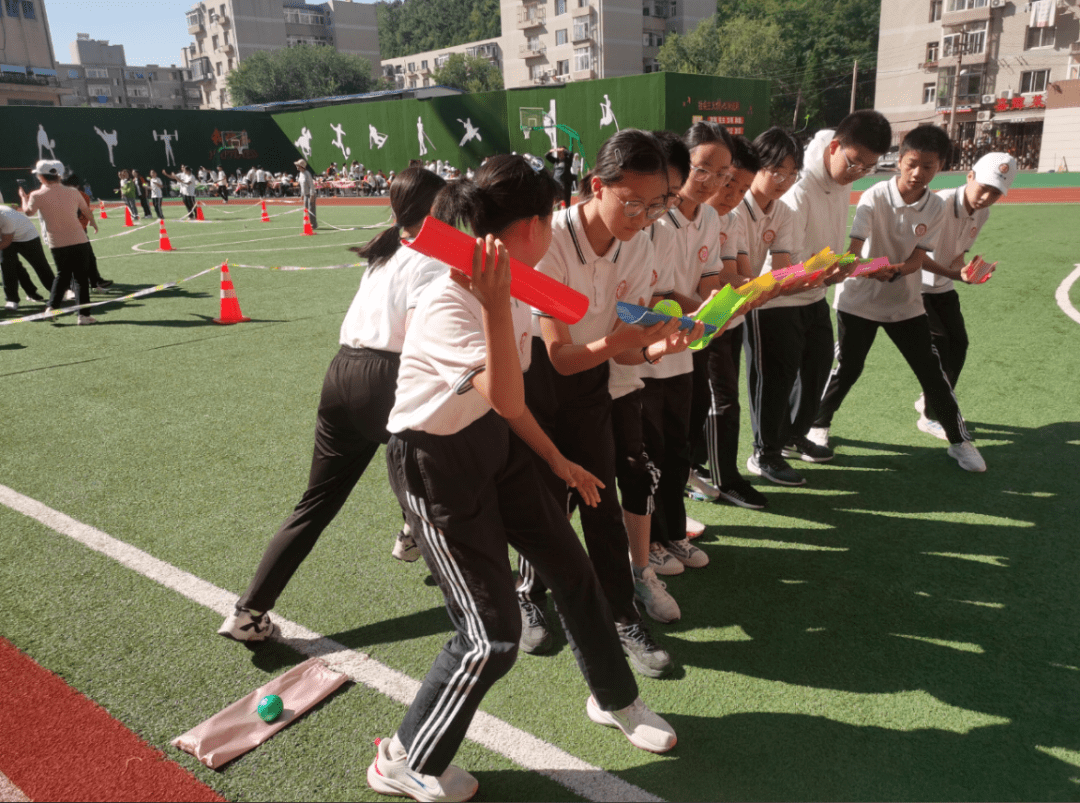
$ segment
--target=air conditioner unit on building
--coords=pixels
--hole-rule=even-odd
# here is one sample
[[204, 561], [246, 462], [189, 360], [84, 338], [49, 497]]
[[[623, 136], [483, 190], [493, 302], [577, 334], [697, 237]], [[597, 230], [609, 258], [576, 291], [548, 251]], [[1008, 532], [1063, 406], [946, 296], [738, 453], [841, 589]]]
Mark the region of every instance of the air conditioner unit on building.
[[983, 122], [991, 120], [991, 111], [979, 111], [977, 114], [977, 122]]
[[995, 96], [991, 94], [987, 94], [982, 96], [981, 101], [984, 104], [991, 104], [995, 102]]
[[1003, 8], [1005, 5], [1005, 0], [990, 0], [990, 8]]

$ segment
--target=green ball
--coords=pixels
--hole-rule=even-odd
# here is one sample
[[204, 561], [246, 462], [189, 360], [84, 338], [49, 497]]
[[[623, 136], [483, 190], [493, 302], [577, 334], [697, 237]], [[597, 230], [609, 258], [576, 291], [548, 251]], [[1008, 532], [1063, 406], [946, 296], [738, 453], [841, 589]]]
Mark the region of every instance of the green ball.
[[283, 712], [283, 701], [279, 695], [271, 694], [264, 697], [258, 704], [258, 715], [265, 721], [269, 723], [275, 720]]
[[682, 317], [682, 311], [678, 302], [672, 299], [663, 299], [656, 304], [654, 308], [655, 312], [673, 317]]

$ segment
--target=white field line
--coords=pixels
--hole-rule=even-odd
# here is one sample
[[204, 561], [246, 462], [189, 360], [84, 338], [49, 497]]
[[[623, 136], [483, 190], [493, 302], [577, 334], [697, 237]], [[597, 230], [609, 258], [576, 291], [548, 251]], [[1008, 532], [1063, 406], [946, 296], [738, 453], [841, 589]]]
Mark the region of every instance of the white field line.
[[[522, 730], [481, 711], [477, 713], [467, 733], [468, 738], [524, 768], [548, 777], [584, 798], [595, 801], [657, 801], [661, 799]], [[0, 484], [0, 503], [87, 547], [223, 616], [232, 612], [236, 594], [220, 588], [88, 525], [78, 521], [6, 486]], [[319, 658], [332, 668], [404, 705], [409, 705], [420, 687], [419, 682], [361, 653], [275, 614], [274, 619], [281, 632], [277, 639], [305, 655]], [[208, 631], [206, 638], [216, 637]]]
[[1080, 312], [1071, 303], [1069, 296], [1072, 287], [1080, 277], [1080, 262], [1075, 267], [1074, 271], [1068, 275], [1058, 287], [1055, 294], [1055, 299], [1058, 305], [1067, 316], [1076, 322], [1080, 324]]

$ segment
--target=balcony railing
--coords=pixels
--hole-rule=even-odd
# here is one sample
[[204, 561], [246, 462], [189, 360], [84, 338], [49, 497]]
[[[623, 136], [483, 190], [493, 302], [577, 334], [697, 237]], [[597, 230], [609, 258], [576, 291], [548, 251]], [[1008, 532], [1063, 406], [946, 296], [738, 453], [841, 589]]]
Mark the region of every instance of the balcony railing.
[[519, 45], [519, 56], [522, 58], [533, 58], [545, 55], [546, 51], [546, 46], [538, 43], [534, 44], [527, 44]]
[[546, 8], [538, 6], [528, 6], [518, 9], [517, 22], [517, 29], [524, 30], [529, 28], [543, 26], [546, 22]]

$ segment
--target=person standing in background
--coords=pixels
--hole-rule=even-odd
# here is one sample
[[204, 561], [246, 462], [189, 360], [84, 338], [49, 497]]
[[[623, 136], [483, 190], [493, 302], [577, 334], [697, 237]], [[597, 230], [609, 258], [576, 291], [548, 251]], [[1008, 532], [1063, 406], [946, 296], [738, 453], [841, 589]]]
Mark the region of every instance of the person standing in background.
[[315, 178], [305, 159], [301, 158], [295, 161], [294, 164], [298, 169], [297, 179], [301, 198], [313, 230], [317, 228]]
[[136, 195], [141, 204], [145, 217], [151, 218], [151, 210], [148, 201], [148, 188], [146, 179], [136, 170], [132, 170], [132, 175], [136, 190]]

